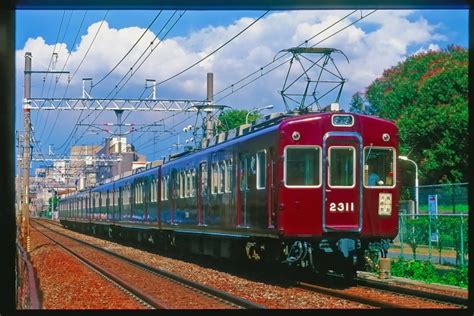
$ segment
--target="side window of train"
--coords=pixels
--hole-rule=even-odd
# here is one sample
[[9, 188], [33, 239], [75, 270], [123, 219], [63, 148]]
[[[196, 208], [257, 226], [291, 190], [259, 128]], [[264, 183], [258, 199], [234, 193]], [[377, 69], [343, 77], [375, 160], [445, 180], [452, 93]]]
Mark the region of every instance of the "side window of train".
[[227, 193], [231, 192], [232, 188], [232, 169], [233, 165], [232, 163], [232, 159], [230, 159], [226, 161], [226, 166], [225, 185], [225, 192]]
[[185, 193], [186, 197], [190, 197], [191, 195], [191, 186], [192, 188], [191, 179], [191, 170], [187, 170], [185, 174], [186, 182], [186, 189]]
[[218, 163], [216, 162], [212, 164], [211, 177], [211, 193], [213, 194], [217, 194], [218, 192]]
[[186, 189], [186, 178], [185, 171], [180, 171], [179, 176], [179, 197], [182, 198], [186, 196], [185, 187]]
[[257, 164], [256, 173], [256, 188], [260, 190], [261, 189], [265, 189], [266, 185], [266, 160], [267, 162], [266, 154], [266, 150], [263, 150], [256, 153], [256, 166]]
[[219, 194], [224, 193], [225, 189], [226, 173], [227, 166], [226, 165], [226, 161], [222, 161], [218, 163], [218, 192]]
[[178, 198], [180, 193], [179, 190], [179, 173], [175, 168], [172, 172], [173, 178], [172, 182], [173, 198]]
[[249, 157], [247, 156], [241, 156], [240, 159], [240, 166], [239, 170], [240, 182], [240, 189], [241, 191], [245, 191], [249, 190], [248, 182], [249, 168]]
[[201, 183], [198, 185], [201, 185], [201, 195], [205, 195], [207, 194], [208, 186], [208, 173], [207, 162], [202, 162], [200, 163], [200, 167]]
[[134, 186], [134, 204], [138, 204], [138, 185], [137, 182]]
[[152, 191], [154, 195], [153, 201], [156, 202], [157, 202], [158, 198], [158, 180], [156, 177], [152, 183]]
[[162, 179], [164, 180], [162, 184], [163, 192], [163, 200], [166, 201], [169, 199], [169, 184], [170, 186], [169, 179], [169, 174]]
[[194, 167], [190, 172], [190, 195], [191, 197], [195, 197], [196, 193], [196, 170]]

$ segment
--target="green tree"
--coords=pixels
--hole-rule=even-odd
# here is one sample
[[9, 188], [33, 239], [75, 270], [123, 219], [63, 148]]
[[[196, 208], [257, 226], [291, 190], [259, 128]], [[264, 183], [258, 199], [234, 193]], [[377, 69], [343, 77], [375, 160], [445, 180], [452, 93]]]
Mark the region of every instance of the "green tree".
[[[222, 111], [218, 117], [220, 123], [217, 129], [219, 133], [230, 130], [234, 128], [238, 127], [246, 122], [246, 117], [249, 111], [245, 110], [240, 110], [235, 109], [231, 110]], [[248, 122], [250, 123], [254, 121], [262, 116], [260, 113], [254, 112], [248, 116]]]
[[357, 92], [351, 97], [350, 107], [349, 111], [355, 113], [367, 114], [370, 115], [375, 113], [369, 103], [365, 100], [362, 93], [361, 92]]
[[[373, 114], [395, 121], [399, 129], [400, 139], [400, 150], [403, 155], [409, 153], [411, 158], [418, 163], [421, 181], [428, 183], [442, 183], [467, 181], [468, 157], [467, 153], [468, 127], [468, 52], [465, 48], [450, 46], [445, 50], [422, 53], [411, 56], [397, 65], [384, 71], [382, 76], [371, 83], [362, 99], [367, 101]], [[360, 103], [359, 96], [354, 96], [353, 101], [356, 106]]]

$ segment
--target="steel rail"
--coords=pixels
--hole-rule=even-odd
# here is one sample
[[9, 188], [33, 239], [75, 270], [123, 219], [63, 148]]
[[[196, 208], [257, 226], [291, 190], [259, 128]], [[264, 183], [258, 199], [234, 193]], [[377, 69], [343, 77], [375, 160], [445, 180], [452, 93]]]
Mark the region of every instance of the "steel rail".
[[[98, 274], [102, 277], [112, 282], [119, 288], [143, 304], [148, 307], [152, 307], [156, 309], [166, 309], [167, 307], [162, 304], [135, 287], [121, 280], [119, 276], [103, 269], [99, 266], [86, 258], [76, 253], [65, 246], [56, 240], [47, 235], [43, 232], [32, 226], [34, 228], [45, 237], [53, 242], [59, 246], [68, 253], [83, 263], [92, 270]], [[55, 233], [54, 231], [45, 226], [34, 221], [39, 225]]]
[[58, 234], [95, 249], [120, 259], [147, 271], [167, 278], [181, 284], [199, 291], [203, 293], [217, 298], [222, 301], [231, 303], [233, 305], [248, 309], [265, 309], [265, 307], [217, 289], [193, 281], [182, 277], [176, 274], [159, 269], [134, 260], [100, 247], [51, 229], [40, 223], [37, 224], [40, 225]]
[[298, 287], [311, 291], [333, 296], [344, 299], [363, 304], [375, 307], [384, 308], [406, 308], [400, 305], [370, 298], [366, 296], [358, 295], [346, 292], [342, 290], [333, 289], [316, 285], [303, 282], [298, 282]]
[[464, 306], [468, 306], [468, 299], [466, 298], [438, 293], [419, 290], [406, 287], [369, 280], [358, 278], [353, 279], [357, 284], [378, 289], [396, 293], [401, 294], [409, 295], [425, 299], [433, 300], [438, 302], [447, 303]]

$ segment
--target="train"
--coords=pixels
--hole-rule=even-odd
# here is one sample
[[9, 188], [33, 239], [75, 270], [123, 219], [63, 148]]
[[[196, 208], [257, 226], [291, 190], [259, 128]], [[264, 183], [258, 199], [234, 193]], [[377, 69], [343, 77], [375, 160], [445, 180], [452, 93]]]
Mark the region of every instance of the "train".
[[240, 259], [252, 262], [295, 266], [318, 272], [338, 273], [352, 279], [358, 270], [364, 268], [368, 252], [386, 256], [389, 245], [398, 233], [398, 197], [397, 172], [398, 130], [394, 122], [377, 117], [334, 109], [333, 110], [303, 113], [273, 113], [254, 122], [203, 140], [200, 150], [189, 150], [173, 156], [158, 166], [63, 197], [59, 203], [59, 221], [67, 228], [108, 237], [152, 245], [164, 249], [228, 259]]

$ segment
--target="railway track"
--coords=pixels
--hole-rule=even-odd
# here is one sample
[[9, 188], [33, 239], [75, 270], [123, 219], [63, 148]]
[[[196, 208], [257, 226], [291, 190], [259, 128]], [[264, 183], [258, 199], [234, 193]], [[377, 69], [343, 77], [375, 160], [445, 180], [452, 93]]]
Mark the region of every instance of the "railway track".
[[[309, 281], [299, 282], [297, 287], [303, 289], [307, 294], [309, 291], [322, 294], [328, 297], [335, 297], [365, 305], [378, 308], [465, 308], [467, 305], [467, 299], [459, 296], [449, 295], [418, 290], [401, 285], [389, 284], [361, 278], [356, 278], [354, 281], [357, 286], [349, 287], [347, 285], [336, 287], [341, 284], [334, 275], [332, 279], [327, 279], [323, 278]], [[300, 275], [295, 279], [304, 280]]]
[[[227, 293], [181, 277], [175, 274], [151, 267], [139, 262], [59, 232], [35, 220], [31, 220], [33, 224], [38, 225], [41, 229], [36, 228], [39, 232], [93, 269], [112, 281], [125, 291], [150, 308], [161, 309], [186, 308], [227, 308], [239, 309], [264, 308], [264, 307]], [[176, 303], [176, 298], [184, 299]], [[89, 251], [93, 248], [94, 254]], [[134, 274], [135, 277], [126, 277]]]
[[424, 291], [397, 285], [383, 283], [359, 278], [355, 279], [356, 284], [369, 287], [376, 288], [382, 290], [396, 293], [409, 295], [425, 299], [444, 303], [451, 304], [468, 307], [468, 299], [463, 297], [458, 296], [454, 296], [433, 292]]
[[360, 279], [355, 279], [356, 286], [342, 289], [314, 284], [305, 282], [297, 282], [298, 287], [311, 291], [349, 300], [370, 306], [380, 308], [438, 308], [463, 308], [467, 307], [467, 300], [459, 297], [451, 297], [444, 295], [405, 288], [404, 287], [381, 284], [377, 282]]

